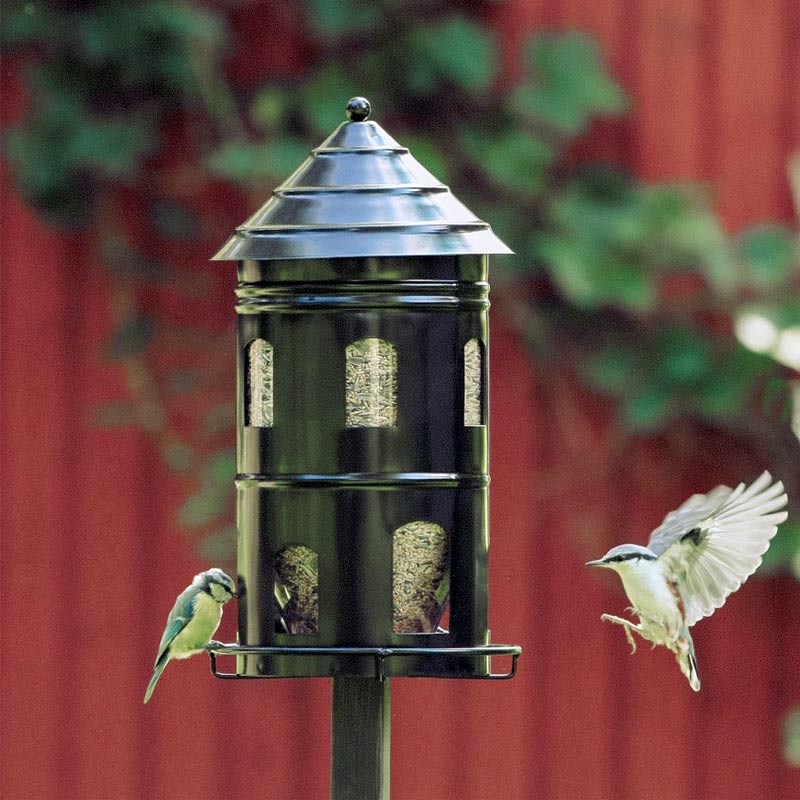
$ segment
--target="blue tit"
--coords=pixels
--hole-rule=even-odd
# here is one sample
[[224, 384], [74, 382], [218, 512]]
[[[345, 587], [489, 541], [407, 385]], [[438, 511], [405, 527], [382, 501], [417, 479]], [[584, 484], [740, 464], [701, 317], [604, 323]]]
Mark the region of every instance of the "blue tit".
[[153, 675], [146, 689], [144, 703], [148, 702], [163, 671], [170, 660], [186, 658], [204, 650], [210, 642], [221, 621], [223, 605], [237, 594], [233, 580], [219, 568], [212, 568], [195, 576], [190, 584], [178, 597], [168, 617], [165, 629], [160, 642]]

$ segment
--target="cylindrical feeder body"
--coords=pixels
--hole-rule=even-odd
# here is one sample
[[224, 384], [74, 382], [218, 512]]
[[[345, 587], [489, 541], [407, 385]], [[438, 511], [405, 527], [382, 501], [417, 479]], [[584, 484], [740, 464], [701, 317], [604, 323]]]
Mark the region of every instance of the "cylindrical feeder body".
[[[351, 101], [351, 121], [342, 124], [237, 232], [216, 258], [238, 260], [238, 411], [239, 645], [290, 648], [467, 648], [488, 644], [488, 312], [487, 253], [510, 251], [441, 184]], [[283, 652], [238, 655], [237, 674], [249, 677], [374, 676], [374, 658], [338, 652], [299, 656]], [[488, 674], [488, 657], [466, 654], [455, 657], [434, 653], [386, 660], [386, 676], [479, 677]]]

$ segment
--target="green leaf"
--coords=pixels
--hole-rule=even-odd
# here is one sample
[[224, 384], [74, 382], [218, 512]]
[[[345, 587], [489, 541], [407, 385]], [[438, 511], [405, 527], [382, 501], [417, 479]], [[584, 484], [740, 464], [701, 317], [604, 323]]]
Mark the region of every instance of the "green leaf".
[[207, 59], [222, 43], [226, 34], [223, 19], [209, 10], [164, 0], [143, 3], [107, 2], [89, 11], [81, 10], [72, 21], [81, 54], [87, 63], [127, 87], [150, 87], [153, 92], [184, 92], [190, 96], [197, 92], [199, 76], [197, 57]]
[[161, 198], [152, 200], [149, 205], [148, 212], [153, 230], [160, 235], [178, 241], [195, 241], [200, 233], [200, 222], [196, 214], [186, 206], [167, 199]]
[[162, 449], [162, 455], [168, 467], [175, 472], [187, 472], [192, 469], [194, 462], [194, 452], [192, 448], [176, 440], [170, 440], [165, 443]]
[[601, 303], [603, 296], [603, 288], [592, 273], [589, 263], [591, 256], [580, 242], [552, 235], [542, 234], [536, 243], [536, 257], [545, 264], [560, 290], [567, 300], [583, 308], [595, 308]]
[[50, 137], [50, 132], [39, 128], [34, 120], [30, 126], [18, 126], [5, 132], [5, 150], [17, 188], [21, 195], [51, 222], [58, 225], [77, 226], [86, 223], [93, 207], [93, 193], [84, 180], [78, 177], [70, 165], [64, 162], [64, 155], [58, 144], [58, 137]]
[[784, 375], [775, 374], [766, 379], [761, 398], [761, 408], [763, 415], [769, 419], [778, 421], [787, 428], [791, 428], [793, 411], [795, 404], [793, 387]]
[[310, 154], [310, 148], [301, 140], [293, 138], [271, 140], [266, 143], [248, 143], [230, 142], [208, 157], [207, 166], [213, 172], [222, 177], [245, 184], [264, 179], [280, 180], [295, 170]]
[[212, 434], [222, 433], [231, 429], [235, 426], [236, 420], [236, 407], [234, 402], [228, 402], [216, 406], [210, 409], [203, 418], [203, 427], [206, 432]]
[[225, 512], [232, 504], [234, 495], [234, 486], [233, 482], [236, 472], [236, 450], [232, 449], [213, 454], [203, 466], [204, 480], [201, 490], [188, 498], [178, 512], [179, 522], [188, 527], [200, 527], [215, 519]]
[[603, 288], [602, 297], [604, 303], [618, 305], [633, 311], [642, 312], [650, 310], [655, 306], [657, 296], [656, 287], [641, 264], [630, 260], [610, 255], [598, 260], [595, 270], [595, 280]]
[[[6, 145], [8, 157], [24, 195], [45, 213], [66, 213], [77, 221], [83, 220], [91, 208], [93, 172], [115, 179], [130, 179], [137, 174], [140, 160], [152, 149], [151, 124], [133, 115], [123, 118], [106, 118], [88, 114], [80, 102], [74, 103], [72, 90], [62, 95], [57, 85], [49, 86], [50, 79], [59, 80], [52, 70], [37, 70], [34, 79], [43, 79], [47, 87], [45, 91], [46, 105], [36, 110], [20, 125], [8, 132]], [[62, 114], [56, 112], [62, 102], [70, 109]], [[60, 97], [60, 101], [49, 102], [53, 96]]]
[[151, 131], [148, 126], [142, 122], [131, 118], [117, 119], [85, 118], [81, 126], [66, 144], [67, 158], [79, 168], [86, 166], [93, 167], [114, 178], [126, 178], [134, 175], [138, 166], [138, 162], [152, 147]]
[[[629, 175], [612, 168], [595, 167], [583, 170], [552, 198], [549, 213], [560, 237], [573, 243], [573, 249], [581, 252], [588, 280], [598, 283], [593, 295], [605, 302], [639, 313], [651, 311], [658, 301], [658, 282], [665, 269], [703, 267], [710, 283], [729, 285], [735, 270], [718, 223], [688, 190], [678, 190], [673, 187], [640, 187]], [[570, 276], [561, 275], [556, 277], [563, 285]], [[591, 300], [588, 292], [583, 292], [584, 300]]]
[[636, 185], [631, 176], [617, 169], [605, 167], [594, 167], [579, 173], [552, 201], [551, 215], [555, 223], [560, 226], [569, 238], [582, 238], [592, 250], [597, 250], [604, 246], [629, 253], [642, 247], [648, 231]]
[[360, 92], [368, 92], [367, 88], [359, 86], [352, 74], [346, 73], [340, 64], [331, 62], [316, 70], [309, 79], [303, 82], [299, 87], [300, 107], [305, 118], [319, 134], [326, 136], [346, 120], [345, 109], [349, 99]]
[[669, 392], [657, 385], [641, 388], [636, 394], [626, 399], [622, 405], [622, 413], [623, 423], [629, 428], [636, 431], [652, 431], [660, 427], [671, 414], [672, 398]]
[[792, 568], [800, 552], [800, 519], [790, 517], [778, 527], [778, 532], [771, 542], [768, 551], [764, 554], [762, 568], [767, 571], [776, 571], [780, 569]]
[[276, 86], [266, 86], [257, 92], [250, 105], [249, 114], [251, 120], [263, 133], [272, 133], [283, 129], [287, 119], [295, 104], [290, 97], [289, 93], [284, 88]]
[[189, 496], [178, 511], [179, 522], [185, 527], [200, 527], [212, 521], [221, 514], [225, 506], [222, 496], [218, 492], [210, 491], [203, 491], [197, 494]]
[[142, 28], [149, 32], [156, 32], [174, 37], [175, 40], [195, 45], [201, 43], [207, 46], [217, 46], [223, 43], [226, 34], [222, 18], [217, 14], [206, 8], [191, 6], [169, 0], [153, 0], [144, 3], [137, 8], [125, 0], [108, 5], [123, 9], [128, 13], [139, 20]]
[[486, 27], [461, 17], [456, 16], [437, 22], [426, 22], [418, 25], [413, 32], [409, 45], [414, 57], [410, 59], [413, 65], [426, 68], [429, 78], [417, 87], [419, 93], [431, 92], [435, 79], [443, 79], [468, 92], [482, 92], [489, 88], [496, 74], [497, 64], [496, 48], [491, 34]]
[[624, 110], [626, 102], [624, 91], [606, 74], [597, 42], [582, 32], [558, 33], [539, 33], [531, 36], [526, 48], [526, 56], [530, 71], [529, 82], [515, 91], [511, 98], [511, 104], [518, 112], [544, 122], [568, 134], [577, 134], [584, 130], [594, 116], [616, 116]]
[[363, 0], [306, 0], [310, 20], [320, 33], [327, 36], [334, 36], [365, 31], [373, 27], [380, 21], [383, 10], [379, 4]]
[[748, 278], [754, 285], [766, 287], [779, 285], [784, 282], [796, 266], [800, 265], [800, 254], [798, 250], [798, 242], [788, 229], [782, 226], [765, 224], [752, 228], [742, 236], [739, 245], [739, 250], [748, 272]]
[[147, 346], [154, 337], [156, 328], [153, 318], [140, 311], [135, 311], [117, 326], [105, 348], [107, 357], [113, 360], [121, 360], [138, 354]]
[[117, 277], [132, 278], [149, 283], [159, 284], [165, 281], [169, 275], [169, 269], [165, 264], [148, 259], [129, 245], [123, 238], [109, 234], [101, 240], [102, 263], [111, 275]]
[[703, 378], [711, 367], [709, 342], [689, 327], [671, 325], [659, 331], [656, 341], [654, 356], [660, 376], [666, 382], [682, 384]]
[[737, 268], [733, 254], [718, 220], [704, 197], [692, 186], [657, 185], [640, 187], [637, 192], [642, 218], [646, 226], [643, 255], [652, 260], [653, 265], [658, 268], [699, 271], [713, 288], [721, 293], [728, 293], [737, 279]]
[[800, 706], [795, 706], [787, 715], [784, 721], [783, 740], [783, 753], [785, 761], [792, 767], [796, 768], [800, 768]]
[[237, 550], [238, 532], [237, 527], [232, 525], [224, 527], [205, 536], [200, 543], [199, 552], [202, 558], [213, 563], [222, 563], [231, 561], [235, 559]]
[[746, 402], [750, 387], [748, 382], [735, 375], [725, 372], [721, 372], [709, 377], [694, 389], [693, 400], [698, 412], [705, 417], [713, 421], [720, 421], [733, 419]]
[[214, 455], [210, 461], [209, 466], [209, 475], [215, 482], [231, 486], [236, 473], [237, 456], [235, 450], [229, 450]]
[[8, 3], [3, 13], [0, 17], [0, 43], [3, 47], [13, 48], [43, 40], [60, 37], [61, 31], [57, 15], [43, 2], [31, 2], [24, 0], [18, 0], [18, 2]]
[[605, 393], [618, 396], [623, 395], [629, 391], [638, 369], [637, 360], [637, 351], [634, 346], [620, 339], [587, 359], [583, 372], [584, 376], [592, 387]]
[[775, 364], [769, 357], [751, 352], [739, 344], [728, 352], [722, 353], [715, 359], [713, 367], [693, 391], [693, 400], [698, 410], [711, 419], [732, 419], [743, 410], [754, 393], [755, 387], [761, 385], [765, 377], [775, 370]]
[[460, 138], [465, 150], [477, 167], [483, 170], [500, 186], [527, 196], [535, 196], [542, 190], [549, 169], [556, 155], [554, 149], [544, 141], [521, 130], [509, 127], [493, 134], [486, 130], [474, 128], [463, 128], [460, 132]]

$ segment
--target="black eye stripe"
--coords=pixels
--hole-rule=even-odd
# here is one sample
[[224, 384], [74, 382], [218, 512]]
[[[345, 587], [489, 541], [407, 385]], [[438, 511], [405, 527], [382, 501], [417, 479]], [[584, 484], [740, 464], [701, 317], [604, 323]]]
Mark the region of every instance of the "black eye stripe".
[[615, 556], [606, 560], [610, 562], [619, 562], [635, 560], [655, 560], [656, 556], [651, 555], [644, 553], [629, 553]]

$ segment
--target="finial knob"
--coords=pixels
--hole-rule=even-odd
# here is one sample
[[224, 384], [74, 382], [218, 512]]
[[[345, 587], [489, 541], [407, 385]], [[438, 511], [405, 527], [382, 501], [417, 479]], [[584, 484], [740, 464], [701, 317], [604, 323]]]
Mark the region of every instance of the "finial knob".
[[349, 120], [353, 122], [359, 122], [367, 119], [371, 109], [369, 101], [363, 97], [352, 97], [349, 101], [346, 107], [346, 113]]

